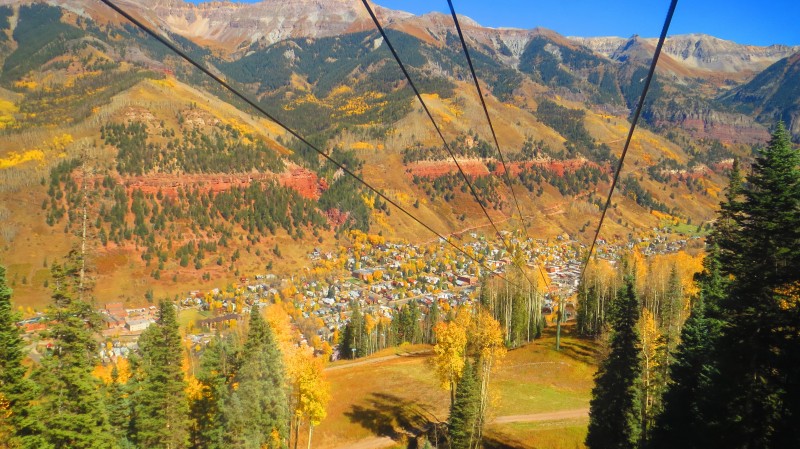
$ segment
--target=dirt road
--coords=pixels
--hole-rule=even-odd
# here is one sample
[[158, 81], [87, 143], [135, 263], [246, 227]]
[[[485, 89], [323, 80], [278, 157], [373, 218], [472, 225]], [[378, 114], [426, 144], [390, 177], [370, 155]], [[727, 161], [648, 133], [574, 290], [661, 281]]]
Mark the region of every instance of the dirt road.
[[[589, 408], [582, 408], [580, 409], [565, 410], [553, 412], [522, 415], [515, 415], [503, 416], [495, 418], [492, 423], [497, 424], [501, 424], [527, 422], [534, 422], [555, 421], [569, 419], [583, 418], [588, 417]], [[380, 449], [390, 447], [397, 442], [388, 437], [376, 437], [368, 438], [343, 446], [338, 447], [337, 449]], [[353, 365], [344, 365], [334, 368], [339, 368]], [[398, 357], [396, 356], [390, 356], [388, 358]]]
[[380, 449], [390, 447], [398, 443], [388, 437], [370, 437], [347, 445], [338, 447], [337, 449]]
[[424, 351], [419, 351], [400, 354], [394, 354], [380, 357], [365, 359], [350, 363], [326, 367], [324, 371], [330, 371], [346, 369], [366, 365], [373, 364], [397, 358], [424, 354], [433, 352], [429, 350]]
[[559, 420], [588, 417], [589, 409], [587, 408], [580, 408], [582, 409], [565, 410], [553, 412], [522, 415], [513, 415], [497, 417], [492, 423], [499, 424], [509, 423], [528, 422], [555, 421]]

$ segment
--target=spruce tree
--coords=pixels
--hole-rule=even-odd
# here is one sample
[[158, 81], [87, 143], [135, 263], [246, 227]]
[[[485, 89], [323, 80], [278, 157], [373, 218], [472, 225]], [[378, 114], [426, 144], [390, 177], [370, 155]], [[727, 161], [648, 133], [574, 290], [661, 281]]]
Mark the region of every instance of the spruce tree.
[[[351, 314], [350, 319], [346, 325], [340, 339], [340, 355], [344, 358], [355, 358], [367, 356], [366, 349], [366, 340], [365, 336], [366, 332], [365, 320], [357, 301], [351, 301], [350, 306]], [[393, 320], [393, 324], [397, 323], [401, 320]]]
[[478, 376], [475, 365], [468, 359], [465, 364], [462, 377], [456, 386], [455, 399], [451, 408], [448, 429], [451, 449], [472, 449], [476, 443], [477, 438], [476, 427], [480, 411], [480, 396]]
[[719, 254], [718, 257], [721, 263], [721, 269], [727, 273], [735, 265], [740, 253], [741, 244], [736, 235], [740, 227], [740, 221], [743, 211], [743, 200], [744, 178], [740, 168], [739, 159], [734, 159], [733, 165], [728, 177], [728, 185], [726, 189], [724, 199], [720, 204], [720, 210], [713, 229], [708, 238], [708, 247], [715, 246]]
[[733, 240], [736, 244], [724, 249], [737, 254], [730, 270], [734, 277], [730, 293], [722, 305], [726, 326], [715, 349], [715, 357], [721, 366], [716, 384], [720, 387], [714, 398], [726, 412], [716, 442], [720, 447], [742, 447], [759, 448], [800, 446], [800, 434], [795, 427], [800, 413], [800, 369], [797, 362], [800, 357], [800, 269], [800, 152], [791, 146], [789, 133], [779, 123], [766, 149], [757, 157], [743, 191], [744, 200], [741, 214], [735, 218], [737, 226]]
[[197, 377], [198, 381], [202, 384], [205, 394], [191, 404], [191, 415], [193, 423], [191, 434], [192, 447], [198, 449], [221, 449], [225, 448], [223, 438], [227, 424], [225, 420], [226, 415], [224, 412], [229, 403], [231, 388], [230, 382], [238, 371], [240, 351], [233, 338], [216, 337], [207, 346], [201, 359]]
[[230, 406], [226, 408], [226, 421], [231, 424], [226, 430], [225, 441], [226, 447], [252, 449], [285, 447], [288, 438], [289, 412], [285, 381], [285, 374], [280, 352], [272, 330], [261, 316], [256, 306], [252, 308], [247, 337], [242, 353], [242, 364], [233, 381], [239, 386], [231, 393]]
[[32, 375], [41, 390], [39, 399], [34, 407], [40, 421], [43, 436], [49, 446], [59, 448], [66, 447], [78, 449], [108, 448], [113, 446], [106, 410], [100, 394], [100, 381], [91, 374], [96, 363], [97, 343], [93, 336], [100, 324], [98, 317], [89, 303], [76, 297], [76, 292], [81, 291], [80, 269], [74, 251], [64, 265], [54, 263], [51, 267], [53, 294], [53, 305], [49, 314], [50, 328], [43, 336], [51, 341], [51, 348]]
[[150, 448], [178, 449], [188, 447], [189, 415], [188, 400], [186, 394], [186, 383], [182, 369], [183, 351], [175, 307], [171, 302], [162, 300], [159, 304], [159, 320], [144, 331], [139, 340], [141, 355], [140, 369], [141, 379], [133, 397], [136, 418], [133, 437], [138, 446]]
[[[673, 382], [665, 397], [665, 409], [658, 423], [654, 447], [751, 448], [800, 447], [800, 434], [797, 430], [797, 418], [800, 414], [800, 297], [800, 191], [800, 153], [792, 147], [788, 132], [779, 123], [767, 148], [761, 151], [745, 184], [734, 173], [711, 241], [712, 252], [706, 261], [715, 264], [714, 244], [719, 245], [721, 265], [716, 273], [708, 268], [701, 279], [702, 303], [696, 305], [686, 327], [673, 372]], [[692, 416], [688, 423], [685, 415]]]
[[698, 296], [693, 299], [691, 312], [682, 329], [680, 342], [674, 355], [674, 361], [670, 366], [670, 381], [664, 394], [662, 412], [657, 418], [648, 447], [655, 449], [682, 448], [702, 448], [713, 447], [714, 429], [719, 423], [719, 417], [725, 411], [720, 409], [714, 398], [715, 381], [718, 371], [712, 352], [720, 337], [723, 323], [719, 314], [719, 304], [726, 295], [726, 279], [722, 276], [716, 246], [712, 246], [704, 261], [704, 271], [695, 277], [699, 288]]
[[131, 420], [131, 409], [130, 398], [126, 391], [126, 385], [120, 381], [117, 366], [112, 367], [111, 378], [111, 383], [105, 387], [105, 399], [111, 432], [113, 439], [120, 448], [128, 448], [133, 446], [129, 440], [129, 436]]
[[595, 385], [590, 403], [590, 418], [586, 440], [587, 447], [591, 449], [627, 449], [639, 447], [641, 432], [641, 397], [640, 385], [641, 370], [640, 339], [637, 328], [640, 311], [639, 299], [637, 295], [633, 276], [628, 275], [620, 292], [612, 305], [612, 319], [613, 329], [610, 339], [610, 354], [601, 364], [595, 377]]
[[41, 432], [36, 417], [32, 415], [31, 402], [35, 396], [35, 386], [26, 376], [27, 370], [22, 363], [24, 358], [23, 343], [20, 329], [15, 325], [20, 316], [13, 312], [11, 301], [12, 290], [8, 286], [6, 282], [6, 268], [0, 265], [0, 401], [3, 405], [0, 409], [0, 438], [6, 438], [9, 446], [13, 448], [37, 448], [42, 446]]

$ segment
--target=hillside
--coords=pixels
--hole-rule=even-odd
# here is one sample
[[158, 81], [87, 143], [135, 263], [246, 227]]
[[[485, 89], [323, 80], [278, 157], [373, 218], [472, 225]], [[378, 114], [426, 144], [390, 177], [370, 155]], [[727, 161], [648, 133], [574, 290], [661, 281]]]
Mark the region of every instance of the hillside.
[[[347, 232], [354, 229], [420, 242], [436, 238], [237, 100], [95, 1], [43, 3], [12, 2], [0, 7], [0, 128], [0, 215], [4, 222], [0, 255], [15, 283], [15, 300], [34, 307], [43, 305], [48, 262], [63, 256], [87, 226], [95, 267], [97, 296], [138, 303], [148, 295], [172, 295], [232, 282], [243, 276], [270, 271], [291, 275], [304, 269], [313, 246], [329, 251], [347, 243]], [[363, 10], [350, 2], [274, 2], [194, 5], [176, 0], [120, 3], [169, 33], [170, 39], [263, 104], [265, 108], [444, 235], [488, 223], [467, 190], [403, 76]], [[494, 30], [467, 19], [463, 23], [498, 135], [532, 238], [547, 239], [566, 233], [583, 242], [590, 238], [629, 124], [626, 118], [639, 93], [653, 43], [647, 39], [594, 41], [566, 38], [548, 30]], [[766, 70], [739, 88], [766, 64], [784, 57], [794, 49], [742, 47], [703, 37], [702, 53], [685, 53], [694, 37], [673, 37], [649, 97], [644, 126], [637, 130], [605, 233], [621, 240], [669, 222], [697, 227], [711, 220], [732, 157], [750, 155], [750, 145], [766, 141], [768, 120], [794, 107], [767, 101], [792, 83], [790, 64]], [[515, 210], [473, 86], [449, 17], [437, 13], [416, 17], [380, 8], [380, 19], [389, 23], [389, 36], [494, 219], [510, 230]], [[737, 102], [715, 100], [723, 90], [735, 87]]]
[[744, 113], [755, 114], [761, 120], [765, 122], [772, 122], [782, 120], [795, 138], [800, 134], [800, 53], [780, 60], [770, 66], [747, 83], [734, 89], [720, 97], [720, 102]]

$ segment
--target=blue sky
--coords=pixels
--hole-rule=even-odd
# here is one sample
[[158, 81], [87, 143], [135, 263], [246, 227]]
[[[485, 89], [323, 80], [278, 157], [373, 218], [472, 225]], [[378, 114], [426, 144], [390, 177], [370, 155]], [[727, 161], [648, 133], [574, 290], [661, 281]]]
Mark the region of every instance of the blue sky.
[[[658, 37], [670, 1], [663, 0], [453, 0], [457, 13], [469, 16], [485, 26], [528, 28], [540, 26], [554, 30], [564, 35], [589, 36], [618, 36], [627, 37], [636, 34], [647, 37]], [[703, 33], [744, 44], [765, 45], [775, 44], [800, 45], [800, 0], [755, 1], [737, 0], [685, 0], [679, 1], [669, 34]], [[449, 11], [446, 0], [372, 0], [379, 5], [419, 14], [435, 10], [445, 12]], [[350, 0], [359, 4], [361, 0]]]

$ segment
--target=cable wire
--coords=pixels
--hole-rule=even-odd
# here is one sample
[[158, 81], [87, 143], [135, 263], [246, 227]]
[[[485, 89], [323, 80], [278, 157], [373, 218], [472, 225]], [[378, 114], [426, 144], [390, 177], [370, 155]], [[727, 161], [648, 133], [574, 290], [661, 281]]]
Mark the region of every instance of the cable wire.
[[[528, 230], [516, 195], [513, 189], [511, 178], [502, 152], [497, 137], [479, 82], [458, 18], [451, 0], [447, 0], [464, 53], [475, 85], [478, 93], [479, 98], [493, 138], [504, 172], [506, 184], [512, 195], [526, 238], [528, 237]], [[540, 265], [537, 264], [541, 276], [547, 288], [548, 284], [547, 278], [544, 274]]]
[[110, 0], [99, 0], [124, 17], [140, 29], [167, 47], [176, 54], [208, 76], [235, 96], [242, 100], [269, 119], [284, 129], [293, 136], [312, 149], [338, 168], [361, 183], [384, 200], [404, 213], [417, 223], [447, 243], [460, 253], [477, 263], [491, 274], [517, 287], [520, 287], [500, 274], [499, 274], [455, 244], [450, 240], [378, 190], [340, 163], [336, 161], [284, 123], [269, 113], [258, 104], [243, 94], [178, 48], [163, 37], [155, 32]]
[[[415, 84], [413, 82], [406, 68], [388, 37], [383, 27], [380, 23], [367, 0], [361, 0], [387, 45], [406, 78], [443, 143], [444, 147], [451, 157], [469, 189], [476, 201], [487, 218], [510, 255], [513, 255], [513, 251], [506, 242], [493, 220], [486, 209], [468, 177], [463, 170], [454, 153], [450, 147], [441, 130], [432, 115]], [[534, 285], [526, 274], [519, 268], [529, 284]]]
[[597, 240], [614, 192], [631, 140], [644, 104], [645, 99], [655, 72], [656, 67], [670, 24], [677, 4], [677, 0], [671, 0], [670, 6], [658, 41], [645, 83], [627, 136], [625, 144], [618, 163], [601, 217], [599, 222], [582, 270], [580, 279], [583, 280], [590, 259], [596, 244]]

